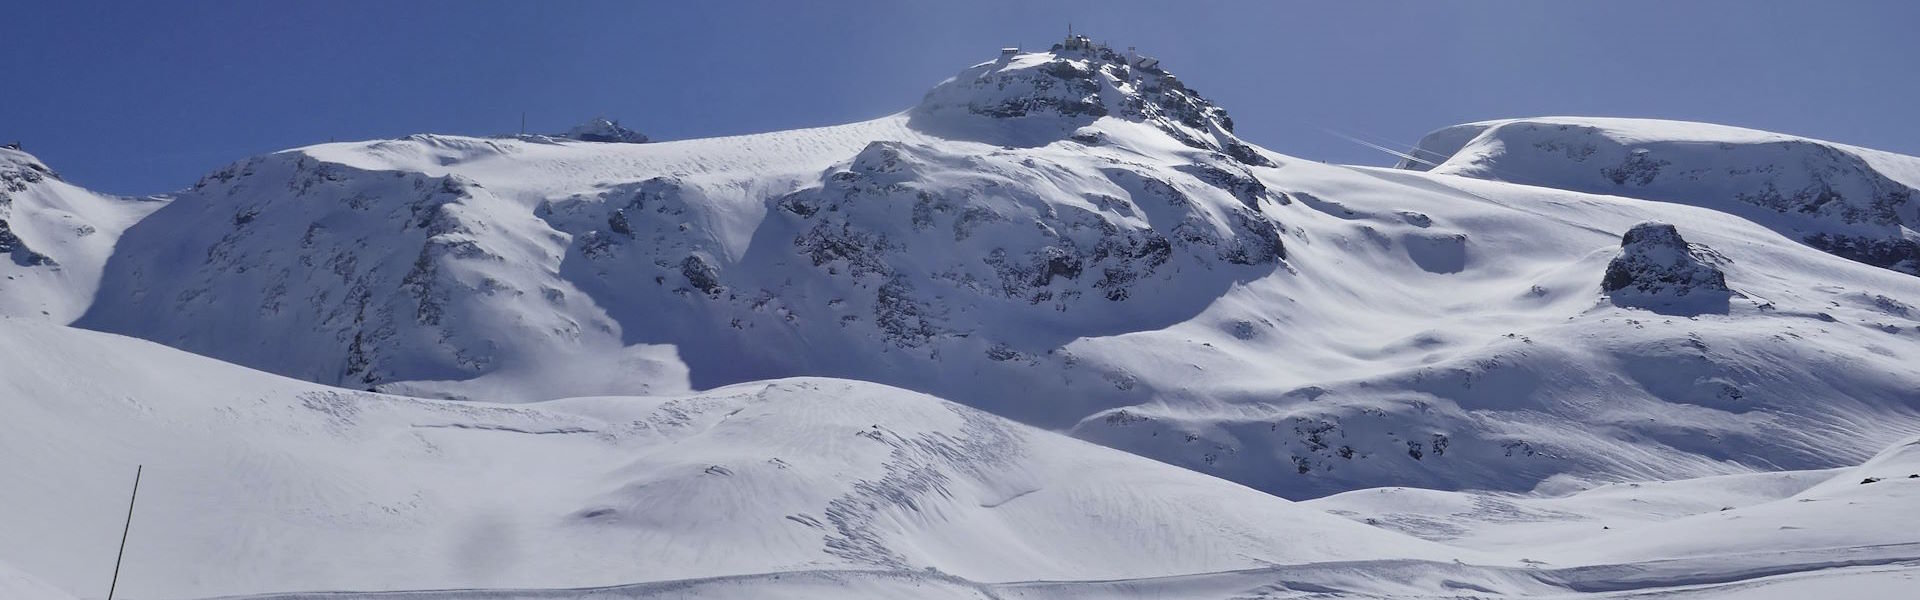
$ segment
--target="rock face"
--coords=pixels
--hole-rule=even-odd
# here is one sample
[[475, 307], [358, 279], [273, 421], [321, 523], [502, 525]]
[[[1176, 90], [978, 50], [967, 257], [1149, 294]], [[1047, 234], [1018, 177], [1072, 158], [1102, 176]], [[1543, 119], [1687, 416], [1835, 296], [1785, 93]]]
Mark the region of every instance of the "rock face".
[[58, 180], [59, 176], [37, 160], [23, 153], [8, 148], [8, 155], [0, 155], [7, 160], [0, 160], [0, 254], [6, 254], [15, 264], [24, 267], [56, 265], [52, 258], [33, 249], [15, 233], [9, 220], [14, 210], [13, 194], [26, 192], [30, 187], [51, 179]]
[[1680, 303], [1710, 305], [1716, 302], [1723, 307], [1731, 293], [1720, 265], [1727, 260], [1705, 246], [1685, 242], [1674, 225], [1657, 222], [1646, 222], [1635, 226], [1622, 236], [1622, 253], [1608, 265], [1601, 287], [1619, 306], [1664, 307]]
[[650, 138], [640, 132], [624, 127], [617, 121], [604, 118], [598, 118], [575, 127], [557, 137], [582, 141], [616, 143], [648, 143]]
[[1710, 124], [1652, 120], [1548, 117], [1473, 123], [1441, 129], [1427, 135], [1413, 152], [1419, 160], [1402, 160], [1401, 168], [1509, 181], [1578, 191], [1693, 204], [1745, 216], [1816, 248], [1848, 259], [1920, 276], [1920, 192], [1920, 159], [1825, 141]]

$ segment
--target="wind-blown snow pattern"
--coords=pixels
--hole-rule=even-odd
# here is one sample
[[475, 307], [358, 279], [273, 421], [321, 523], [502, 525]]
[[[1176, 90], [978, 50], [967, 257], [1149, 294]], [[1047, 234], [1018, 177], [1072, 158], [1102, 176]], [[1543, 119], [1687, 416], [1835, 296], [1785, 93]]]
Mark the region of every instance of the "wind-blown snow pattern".
[[[961, 71], [904, 112], [862, 123], [733, 137], [644, 143], [433, 135], [309, 146], [238, 161], [165, 200], [121, 200], [71, 187], [24, 153], [4, 154], [7, 277], [0, 296], [0, 482], [0, 542], [0, 562], [82, 597], [104, 569], [130, 465], [149, 466], [126, 579], [142, 599], [251, 594], [264, 598], [1044, 597], [1719, 597], [1794, 593], [1825, 584], [1870, 595], [1912, 575], [1920, 540], [1897, 526], [1919, 477], [1905, 477], [1920, 426], [1920, 278], [1911, 267], [1915, 158], [1748, 130], [1669, 122], [1554, 118], [1472, 124], [1436, 131], [1420, 148], [1438, 167], [1358, 168], [1292, 158], [1240, 141], [1226, 112], [1150, 60], [1075, 38], [1047, 52], [1013, 53]], [[325, 595], [341, 589], [434, 591]], [[38, 585], [8, 570], [0, 585]]]

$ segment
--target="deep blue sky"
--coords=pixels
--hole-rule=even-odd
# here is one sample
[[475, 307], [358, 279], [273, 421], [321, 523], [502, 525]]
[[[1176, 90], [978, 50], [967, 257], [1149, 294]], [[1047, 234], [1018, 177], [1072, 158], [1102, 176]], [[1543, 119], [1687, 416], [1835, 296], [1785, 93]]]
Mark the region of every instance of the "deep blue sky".
[[1433, 127], [1488, 118], [1558, 114], [1682, 118], [1776, 130], [1920, 155], [1920, 35], [1920, 2], [1649, 1], [1569, 2], [935, 2], [372, 2], [97, 2], [7, 2], [0, 28], [0, 141], [17, 140], [75, 182], [113, 193], [156, 193], [186, 186], [203, 173], [248, 155], [330, 140], [392, 137], [417, 132], [491, 134], [517, 131], [523, 110], [533, 131], [552, 132], [603, 113], [663, 140], [842, 123], [879, 116], [911, 106], [933, 84], [1009, 45], [1042, 48], [1060, 38], [1067, 23], [1116, 47], [1137, 46], [1232, 113], [1243, 137], [1280, 152], [1336, 162], [1383, 164], [1391, 159], [1323, 132], [1321, 127], [1409, 144]]

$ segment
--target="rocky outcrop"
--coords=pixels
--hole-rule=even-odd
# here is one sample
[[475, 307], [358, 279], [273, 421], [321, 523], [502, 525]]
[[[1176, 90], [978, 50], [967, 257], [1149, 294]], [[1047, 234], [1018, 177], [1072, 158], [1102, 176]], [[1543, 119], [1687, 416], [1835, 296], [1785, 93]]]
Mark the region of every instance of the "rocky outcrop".
[[1708, 310], [1716, 303], [1723, 312], [1731, 293], [1720, 265], [1728, 261], [1705, 246], [1686, 242], [1673, 225], [1657, 222], [1646, 222], [1635, 226], [1622, 236], [1622, 252], [1608, 266], [1600, 287], [1617, 305], [1660, 309], [1685, 304]]
[[575, 127], [557, 137], [582, 141], [612, 143], [646, 143], [650, 141], [648, 137], [640, 132], [622, 126], [618, 121], [604, 118], [598, 118]]
[[[1076, 131], [1104, 116], [1151, 125], [1188, 147], [1216, 152], [1249, 166], [1275, 166], [1271, 159], [1233, 135], [1233, 121], [1225, 111], [1158, 66], [1129, 65], [1127, 56], [1102, 45], [1070, 49], [1057, 47], [1048, 52], [1017, 55], [974, 67], [932, 89], [913, 113], [916, 126], [951, 137], [968, 137], [1009, 145], [1034, 145], [1068, 137], [1089, 144], [1103, 143], [1100, 134]], [[1018, 120], [1018, 132], [1008, 126]]]

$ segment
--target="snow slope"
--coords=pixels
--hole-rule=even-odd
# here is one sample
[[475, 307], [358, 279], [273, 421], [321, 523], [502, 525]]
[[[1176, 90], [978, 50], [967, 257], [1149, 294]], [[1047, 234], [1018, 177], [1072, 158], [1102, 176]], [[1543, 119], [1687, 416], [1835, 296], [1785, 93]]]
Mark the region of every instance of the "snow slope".
[[1427, 135], [1399, 167], [1589, 192], [1686, 203], [1713, 208], [1763, 223], [1787, 236], [1844, 257], [1920, 276], [1920, 162], [1917, 158], [1825, 141], [1727, 126], [1661, 120], [1547, 117], [1470, 123], [1441, 129]]
[[[1557, 496], [1440, 492], [1400, 489], [1361, 490], [1305, 503], [1388, 529], [1402, 529], [1468, 546], [1497, 546], [1520, 559], [1520, 565], [1487, 565], [1468, 562], [1391, 559], [1290, 564], [1162, 577], [988, 583], [934, 571], [812, 570], [569, 589], [467, 589], [381, 594], [292, 594], [249, 597], [256, 600], [439, 598], [540, 599], [781, 597], [786, 598], [886, 597], [945, 598], [1371, 598], [1375, 599], [1490, 598], [1549, 598], [1591, 600], [1606, 598], [1802, 598], [1814, 595], [1853, 598], [1903, 598], [1920, 572], [1920, 535], [1896, 525], [1911, 507], [1911, 493], [1920, 488], [1920, 461], [1913, 460], [1920, 441], [1907, 441], [1854, 468], [1613, 485]], [[1862, 475], [1887, 477], [1865, 484]], [[1443, 523], [1459, 532], [1433, 527]]]
[[[310, 381], [419, 396], [524, 401], [586, 395], [666, 394], [794, 375], [850, 378], [903, 387], [1294, 498], [1388, 485], [1521, 491], [1547, 485], [1692, 477], [1848, 465], [1920, 429], [1920, 279], [1818, 252], [1773, 225], [1698, 206], [1568, 191], [1433, 172], [1347, 167], [1289, 158], [1238, 141], [1226, 113], [1162, 70], [1137, 68], [1101, 48], [1020, 54], [968, 68], [901, 115], [846, 126], [642, 145], [436, 136], [313, 146], [250, 159], [216, 173], [126, 233], [83, 324]], [[1631, 298], [1605, 283], [1619, 257], [1649, 277], [1724, 284], [1683, 307]], [[1622, 236], [1650, 220], [1670, 224], [1692, 263], [1661, 263]], [[1880, 189], [1875, 174], [1822, 175], [1838, 189]]]
[[4, 562], [0, 562], [0, 597], [34, 600], [73, 600], [74, 596], [28, 574], [17, 570]]
[[0, 315], [37, 317], [66, 324], [87, 309], [99, 283], [102, 269], [123, 229], [165, 204], [161, 199], [128, 199], [97, 194], [63, 181], [58, 174], [30, 154], [10, 148], [0, 148], [0, 256]]
[[680, 396], [583, 398], [519, 405], [423, 400], [328, 388], [253, 371], [130, 338], [17, 319], [0, 319], [0, 465], [0, 560], [71, 592], [91, 594], [113, 559], [133, 465], [146, 465], [120, 585], [128, 598], [175, 598], [278, 591], [501, 587], [551, 588], [816, 569], [934, 570], [980, 581], [1135, 577], [1381, 557], [1496, 563], [1500, 560], [1357, 524], [1234, 484], [1011, 422], [931, 397], [875, 384], [830, 379], [793, 379], [751, 383]]
[[[1510, 551], [1545, 571], [1544, 579], [1578, 591], [1606, 592], [1670, 587], [1654, 597], [1790, 597], [1787, 590], [1811, 588], [1810, 579], [1845, 597], [1889, 597], [1865, 591], [1886, 589], [1887, 580], [1909, 580], [1920, 565], [1920, 536], [1893, 524], [1905, 522], [1920, 488], [1920, 438], [1898, 443], [1857, 467], [1817, 471], [1793, 471], [1675, 481], [1607, 485], [1563, 495], [1518, 495], [1389, 488], [1353, 491], [1305, 503], [1367, 523], [1462, 547]], [[1863, 586], [1855, 596], [1844, 592], [1852, 585]], [[1812, 575], [1832, 568], [1835, 573]]]

